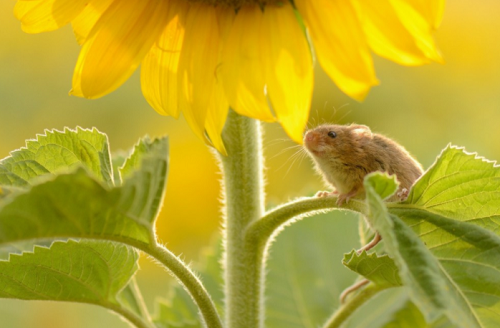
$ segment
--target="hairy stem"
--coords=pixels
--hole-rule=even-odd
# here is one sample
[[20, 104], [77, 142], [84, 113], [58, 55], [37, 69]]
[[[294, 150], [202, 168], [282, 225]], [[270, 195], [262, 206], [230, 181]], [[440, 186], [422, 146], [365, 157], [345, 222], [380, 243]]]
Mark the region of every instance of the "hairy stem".
[[225, 320], [227, 328], [255, 328], [263, 323], [263, 315], [261, 309], [261, 298], [259, 293], [260, 273], [260, 263], [256, 262], [257, 247], [245, 244], [245, 231], [248, 226], [260, 218], [264, 208], [262, 147], [261, 142], [261, 129], [258, 121], [239, 115], [230, 109], [222, 137], [229, 156], [221, 156], [221, 163], [224, 179], [225, 211], [224, 232], [223, 236], [225, 252], [224, 257], [224, 268], [226, 316]]
[[185, 288], [191, 296], [200, 310], [202, 318], [204, 321], [206, 326], [210, 328], [222, 328], [223, 326], [214, 304], [210, 296], [196, 275], [177, 257], [166, 248], [164, 246], [155, 244], [154, 246], [149, 246], [142, 250], [163, 264], [179, 281]]
[[308, 198], [302, 198], [280, 206], [266, 213], [264, 217], [253, 223], [247, 228], [246, 235], [249, 242], [267, 243], [270, 239], [274, 232], [278, 230], [283, 225], [290, 221], [304, 216], [317, 214], [318, 212], [322, 212], [334, 210], [349, 210], [361, 213], [366, 213], [366, 206], [364, 202], [359, 200], [353, 199], [347, 204], [340, 208], [336, 205], [337, 197], [310, 197]]
[[374, 295], [387, 288], [388, 287], [383, 287], [377, 286], [373, 284], [369, 284], [366, 288], [363, 289], [357, 294], [348, 299], [346, 303], [341, 306], [324, 325], [323, 328], [337, 328], [341, 326], [350, 316], [355, 311], [361, 306], [374, 296]]
[[[312, 197], [310, 198], [302, 198], [280, 206], [270, 211], [260, 219], [250, 224], [245, 232], [245, 245], [252, 257], [256, 279], [256, 284], [255, 289], [258, 290], [258, 296], [260, 300], [264, 300], [265, 284], [265, 266], [271, 241], [283, 225], [289, 223], [304, 216], [317, 214], [319, 212], [331, 211], [336, 209], [347, 210], [352, 210], [363, 213], [365, 209], [364, 201], [352, 200], [342, 208], [338, 208], [336, 203], [337, 197]], [[260, 313], [264, 314], [264, 302], [260, 301]], [[264, 327], [262, 318], [260, 322], [260, 327]]]
[[111, 303], [103, 305], [107, 308], [113, 311], [121, 316], [135, 326], [139, 328], [152, 328], [156, 327], [152, 324], [154, 323], [149, 322], [126, 308], [116, 304]]

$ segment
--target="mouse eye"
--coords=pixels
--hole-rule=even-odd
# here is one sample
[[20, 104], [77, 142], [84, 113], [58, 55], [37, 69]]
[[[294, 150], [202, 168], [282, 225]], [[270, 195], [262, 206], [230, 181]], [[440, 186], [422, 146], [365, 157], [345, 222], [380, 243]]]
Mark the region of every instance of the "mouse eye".
[[337, 134], [333, 131], [329, 131], [328, 134], [328, 136], [332, 138], [336, 138], [337, 136]]

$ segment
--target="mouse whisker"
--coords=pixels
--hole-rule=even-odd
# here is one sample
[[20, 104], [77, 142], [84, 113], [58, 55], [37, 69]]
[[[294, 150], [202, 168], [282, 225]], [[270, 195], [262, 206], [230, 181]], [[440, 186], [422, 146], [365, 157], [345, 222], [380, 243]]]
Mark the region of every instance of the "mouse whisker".
[[[302, 148], [301, 148], [292, 156], [289, 158], [292, 159], [293, 157], [293, 160], [289, 166], [284, 176], [282, 177], [284, 178], [287, 176], [291, 169], [294, 164], [299, 160], [299, 165], [307, 155], [306, 156], [306, 151]], [[281, 167], [280, 168], [281, 170]]]
[[264, 143], [263, 147], [266, 148], [270, 146], [273, 146], [280, 143], [284, 142], [288, 142], [291, 140], [287, 138], [278, 138]]
[[[298, 156], [299, 153], [303, 151], [303, 148], [301, 147], [299, 148], [297, 148], [291, 156], [288, 156], [288, 157], [284, 163], [277, 169], [280, 170], [283, 168], [284, 164], [285, 165], [291, 160], [297, 156]], [[277, 156], [279, 153], [278, 154], [274, 156], [273, 157], [273, 158]], [[284, 151], [280, 152], [281, 153], [284, 153], [282, 152]], [[289, 147], [288, 149], [290, 149]]]
[[303, 150], [300, 155], [299, 157], [299, 161], [298, 165], [300, 166], [302, 163], [304, 159], [305, 158], [310, 157], [306, 154], [308, 153], [304, 150]]
[[[348, 110], [350, 111], [347, 111], [344, 115], [339, 118], [337, 122], [340, 122], [347, 116], [352, 112], [352, 110]], [[348, 106], [348, 104], [346, 104], [341, 107], [342, 108]]]
[[303, 149], [301, 145], [293, 145], [282, 149], [277, 153], [275, 154], [271, 157], [268, 159], [272, 159], [286, 152], [291, 149], [295, 148], [299, 148], [299, 150], [301, 150]]

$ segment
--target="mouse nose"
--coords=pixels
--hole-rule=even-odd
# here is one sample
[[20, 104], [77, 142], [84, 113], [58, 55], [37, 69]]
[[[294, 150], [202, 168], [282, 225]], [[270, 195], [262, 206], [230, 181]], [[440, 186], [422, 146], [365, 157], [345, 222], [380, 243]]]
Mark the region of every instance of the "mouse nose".
[[304, 139], [304, 146], [308, 149], [310, 150], [316, 148], [318, 143], [318, 138], [317, 133], [316, 133], [313, 131], [309, 131], [305, 134]]
[[314, 134], [313, 131], [309, 131], [305, 134], [304, 139], [305, 142], [310, 142], [315, 140], [316, 138], [315, 132]]

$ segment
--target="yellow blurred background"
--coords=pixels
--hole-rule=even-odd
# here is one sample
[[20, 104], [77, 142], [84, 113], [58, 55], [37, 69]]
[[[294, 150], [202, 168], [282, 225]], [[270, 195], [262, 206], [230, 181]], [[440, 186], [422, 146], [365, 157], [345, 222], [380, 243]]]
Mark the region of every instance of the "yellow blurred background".
[[[141, 96], [138, 72], [114, 93], [97, 100], [87, 100], [68, 96], [73, 70], [79, 50], [69, 26], [50, 33], [32, 35], [24, 34], [12, 13], [15, 1], [0, 1], [0, 158], [8, 156], [9, 152], [24, 145], [24, 140], [50, 129], [81, 126], [87, 128], [96, 127], [108, 135], [112, 150], [129, 149], [141, 137], [147, 134], [151, 136], [169, 135], [171, 145], [170, 164], [166, 198], [156, 227], [161, 240], [177, 254], [181, 254], [188, 262], [196, 260], [199, 249], [208, 245], [220, 228], [219, 173], [213, 157], [204, 144], [193, 135], [182, 118], [178, 120], [158, 115]], [[355, 122], [369, 125], [374, 131], [381, 132], [399, 141], [427, 167], [449, 142], [493, 160], [500, 159], [500, 43], [500, 2], [493, 0], [474, 2], [463, 0], [448, 0], [442, 25], [435, 35], [446, 63], [411, 68], [399, 66], [384, 59], [376, 58], [375, 63], [380, 86], [374, 88], [364, 103], [358, 103], [343, 95], [321, 71], [317, 70], [310, 125], [326, 121], [341, 123]], [[295, 150], [278, 124], [266, 124], [265, 144], [268, 204], [277, 204], [299, 196], [310, 195], [322, 187], [322, 182], [314, 172], [308, 159], [293, 161]], [[0, 300], [1, 327], [127, 327], [121, 321], [103, 310], [84, 305]], [[167, 292], [166, 274], [146, 260], [142, 260], [139, 281], [144, 287], [149, 300], [151, 294]]]

